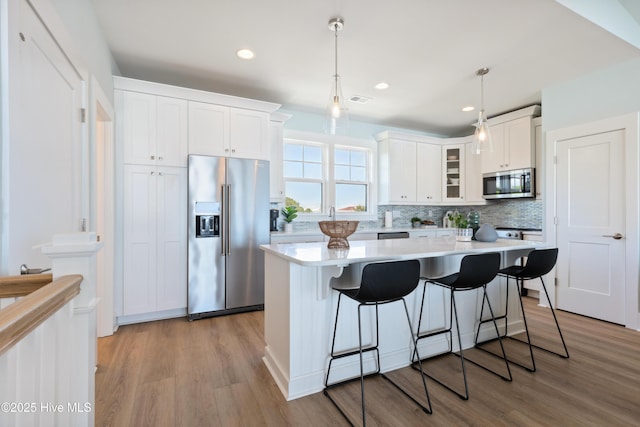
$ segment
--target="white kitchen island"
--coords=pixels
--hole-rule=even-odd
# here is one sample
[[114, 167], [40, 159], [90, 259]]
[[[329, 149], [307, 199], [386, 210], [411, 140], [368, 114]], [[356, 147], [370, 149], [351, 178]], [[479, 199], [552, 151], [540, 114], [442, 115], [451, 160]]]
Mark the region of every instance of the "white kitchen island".
[[[358, 287], [362, 269], [368, 263], [385, 261], [415, 259], [421, 260], [421, 276], [435, 277], [456, 272], [464, 255], [474, 253], [501, 252], [503, 266], [511, 265], [519, 257], [544, 244], [538, 242], [514, 240], [499, 240], [492, 243], [474, 242], [457, 242], [453, 236], [435, 238], [351, 241], [349, 250], [328, 249], [325, 242], [262, 245], [261, 249], [265, 251], [265, 349], [264, 362], [288, 401], [321, 391], [324, 386], [324, 376], [329, 357], [338, 294], [332, 287]], [[381, 368], [383, 372], [409, 366], [411, 357], [411, 342], [402, 303], [380, 306], [380, 348]], [[471, 291], [456, 294], [463, 348], [472, 347], [483, 294]], [[421, 331], [443, 327], [449, 315], [449, 293], [442, 288], [432, 285], [427, 288]], [[348, 298], [342, 301], [335, 348], [342, 350], [357, 348], [357, 304]], [[331, 381], [359, 376], [359, 359], [354, 357], [335, 361]], [[488, 286], [492, 304], [497, 316], [504, 312], [506, 296], [504, 279], [498, 278]], [[512, 287], [509, 297], [509, 333], [523, 330], [517, 295]], [[446, 337], [441, 336], [420, 341], [419, 350], [422, 357], [443, 352], [447, 347]], [[416, 330], [423, 286], [422, 281], [406, 301]], [[363, 310], [363, 344], [375, 341], [373, 308]], [[492, 324], [483, 324], [481, 339], [493, 338]], [[365, 354], [365, 370], [373, 367], [373, 352]]]

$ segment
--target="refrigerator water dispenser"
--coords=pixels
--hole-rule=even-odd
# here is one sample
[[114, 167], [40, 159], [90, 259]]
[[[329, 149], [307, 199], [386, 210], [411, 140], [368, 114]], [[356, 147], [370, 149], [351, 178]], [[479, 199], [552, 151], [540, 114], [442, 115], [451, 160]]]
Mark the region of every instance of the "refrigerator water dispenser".
[[220, 237], [220, 215], [196, 215], [196, 238], [213, 237]]

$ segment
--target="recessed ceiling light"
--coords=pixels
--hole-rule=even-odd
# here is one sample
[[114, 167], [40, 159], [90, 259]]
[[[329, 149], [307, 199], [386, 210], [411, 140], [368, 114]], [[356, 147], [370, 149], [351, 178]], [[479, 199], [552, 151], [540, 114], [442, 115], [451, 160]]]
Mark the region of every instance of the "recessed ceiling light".
[[476, 108], [473, 106], [466, 106], [462, 108], [462, 111], [465, 112], [469, 112], [474, 110]]
[[236, 53], [239, 58], [247, 60], [253, 59], [255, 57], [255, 53], [249, 49], [240, 49]]
[[380, 82], [375, 85], [375, 89], [380, 90], [384, 90], [389, 88], [389, 84], [385, 82]]

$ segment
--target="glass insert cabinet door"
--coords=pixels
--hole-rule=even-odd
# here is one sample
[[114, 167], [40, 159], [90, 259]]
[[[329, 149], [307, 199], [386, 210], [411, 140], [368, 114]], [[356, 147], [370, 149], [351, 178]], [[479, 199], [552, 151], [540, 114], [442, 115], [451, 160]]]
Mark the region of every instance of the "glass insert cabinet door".
[[446, 199], [461, 199], [463, 194], [462, 189], [462, 172], [464, 167], [463, 148], [460, 146], [455, 146], [447, 147], [443, 147], [444, 177], [444, 194]]

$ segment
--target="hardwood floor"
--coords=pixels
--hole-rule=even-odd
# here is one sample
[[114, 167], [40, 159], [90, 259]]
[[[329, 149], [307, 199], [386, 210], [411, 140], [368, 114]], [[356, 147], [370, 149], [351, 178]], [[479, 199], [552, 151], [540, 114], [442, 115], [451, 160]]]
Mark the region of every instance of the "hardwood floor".
[[[99, 339], [98, 348], [99, 367], [96, 376], [96, 426], [284, 426], [349, 425], [322, 392], [286, 403], [263, 363], [263, 312], [252, 312], [189, 322], [183, 318], [124, 326], [113, 336]], [[554, 426], [630, 426], [640, 424], [640, 333], [615, 325], [559, 311], [559, 319], [571, 356], [568, 360], [539, 350], [534, 351], [538, 372], [531, 373], [512, 365], [513, 382], [509, 383], [471, 364], [467, 364], [470, 400], [464, 401], [429, 379], [428, 384], [434, 412], [428, 416], [381, 378], [373, 378], [366, 382], [368, 425], [397, 425]], [[550, 311], [536, 306], [533, 300], [527, 299], [527, 311], [531, 330], [538, 331], [533, 341], [559, 345], [553, 334]], [[445, 357], [426, 363], [426, 369], [462, 386], [458, 358]], [[359, 423], [359, 382], [332, 392]], [[409, 367], [393, 372], [394, 378], [419, 387], [418, 373]], [[477, 350], [465, 352], [470, 358], [492, 364], [498, 370], [500, 360]], [[506, 339], [507, 353], [516, 357], [523, 349], [521, 344]]]

